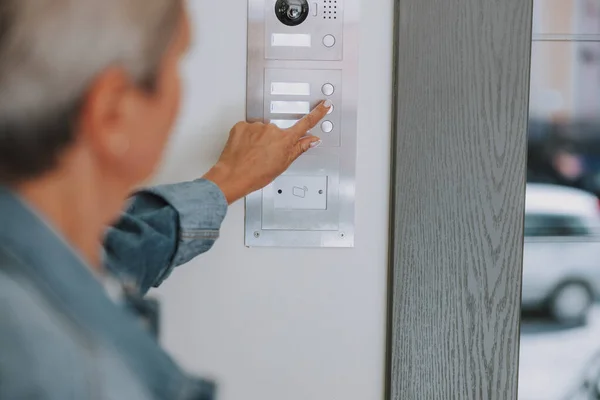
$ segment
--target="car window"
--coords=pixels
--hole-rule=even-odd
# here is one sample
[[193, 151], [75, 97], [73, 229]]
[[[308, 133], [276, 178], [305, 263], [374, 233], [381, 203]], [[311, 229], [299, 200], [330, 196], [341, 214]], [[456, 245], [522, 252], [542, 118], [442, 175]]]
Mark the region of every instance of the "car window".
[[560, 215], [534, 214], [525, 215], [525, 236], [530, 237], [560, 237], [587, 236], [591, 234], [591, 227], [582, 218], [574, 216]]

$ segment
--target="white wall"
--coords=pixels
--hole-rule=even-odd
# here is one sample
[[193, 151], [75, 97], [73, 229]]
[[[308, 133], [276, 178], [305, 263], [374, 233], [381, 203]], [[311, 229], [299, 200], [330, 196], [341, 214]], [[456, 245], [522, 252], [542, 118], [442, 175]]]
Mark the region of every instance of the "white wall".
[[[191, 372], [216, 377], [220, 382], [220, 400], [316, 400], [382, 400], [384, 385], [389, 173], [392, 58], [392, 0], [378, 0], [376, 7], [372, 1], [362, 0], [359, 140], [357, 186], [356, 249], [248, 249], [244, 247], [244, 218], [243, 201], [232, 206], [222, 229], [222, 236], [213, 250], [178, 270], [158, 292], [163, 301], [163, 343], [174, 357]], [[231, 127], [245, 116], [246, 20], [247, 0], [212, 1], [194, 0], [189, 3], [195, 29], [195, 42], [185, 69], [187, 91], [182, 116], [159, 181], [164, 182], [192, 179], [201, 176], [216, 160]]]

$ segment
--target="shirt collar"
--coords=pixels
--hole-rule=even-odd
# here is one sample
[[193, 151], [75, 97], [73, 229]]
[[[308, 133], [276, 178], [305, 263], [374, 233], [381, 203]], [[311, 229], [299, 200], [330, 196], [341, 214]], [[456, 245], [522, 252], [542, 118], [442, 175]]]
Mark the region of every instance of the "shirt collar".
[[23, 199], [6, 187], [0, 186], [0, 247], [22, 262], [32, 275], [36, 275], [61, 287], [67, 282], [76, 282], [95, 293], [99, 289], [104, 290], [113, 301], [121, 300], [123, 289], [121, 283], [114, 277], [108, 274], [95, 273], [78, 252], [72, 248], [60, 234], [31, 206]]

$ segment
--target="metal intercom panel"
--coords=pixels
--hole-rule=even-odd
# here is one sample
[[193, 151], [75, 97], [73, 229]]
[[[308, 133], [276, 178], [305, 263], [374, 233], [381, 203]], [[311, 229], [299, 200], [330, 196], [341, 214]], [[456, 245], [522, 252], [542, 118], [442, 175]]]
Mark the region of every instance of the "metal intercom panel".
[[254, 247], [353, 247], [355, 234], [354, 216], [357, 127], [358, 32], [359, 0], [249, 0], [248, 68], [247, 85], [247, 119], [252, 120], [265, 120], [284, 128], [291, 126], [316, 106], [321, 100], [328, 99], [333, 103], [332, 111], [310, 132], [322, 139], [322, 145], [309, 151], [298, 159], [284, 174], [267, 187], [246, 197], [246, 246]]

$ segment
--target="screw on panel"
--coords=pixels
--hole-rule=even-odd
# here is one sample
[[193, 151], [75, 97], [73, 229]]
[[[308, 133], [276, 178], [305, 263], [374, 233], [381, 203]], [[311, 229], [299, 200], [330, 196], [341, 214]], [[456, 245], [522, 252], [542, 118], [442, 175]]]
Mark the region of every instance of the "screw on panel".
[[340, 238], [344, 239], [345, 237], [345, 233], [341, 232], [343, 233], [338, 234], [340, 235]]
[[260, 236], [260, 232], [256, 231], [255, 233], [254, 231], [254, 236], [255, 238], [259, 238]]

